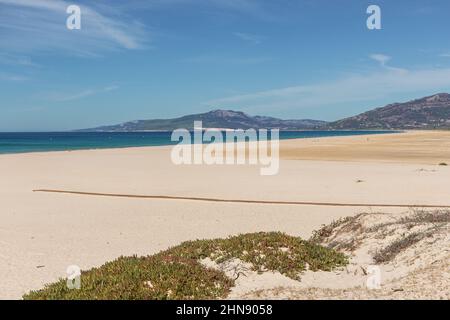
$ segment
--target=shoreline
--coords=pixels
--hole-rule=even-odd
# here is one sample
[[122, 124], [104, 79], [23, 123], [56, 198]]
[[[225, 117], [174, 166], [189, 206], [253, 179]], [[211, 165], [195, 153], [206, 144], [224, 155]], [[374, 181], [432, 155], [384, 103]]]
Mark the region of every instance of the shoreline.
[[[105, 147], [79, 148], [74, 149], [56, 150], [40, 150], [32, 151], [10, 152], [0, 152], [0, 156], [11, 155], [38, 154], [57, 153], [61, 153], [83, 151], [113, 150], [123, 150], [130, 149], [157, 148], [166, 148], [171, 147], [177, 145], [176, 141], [174, 144], [155, 145], [133, 146], [121, 146], [113, 147], [109, 146]], [[390, 132], [386, 130], [368, 130], [367, 132], [375, 132], [373, 133], [369, 133], [342, 135], [332, 136], [334, 135], [326, 136], [311, 137], [299, 138], [296, 137], [292, 138], [287, 138], [279, 139], [280, 144], [284, 141], [306, 140], [313, 139], [341, 138], [352, 137], [372, 136], [387, 135], [391, 135], [402, 134], [411, 132], [407, 130], [397, 131], [399, 130], [394, 130]], [[359, 130], [330, 130], [329, 132], [355, 132]], [[327, 132], [329, 131], [318, 131], [307, 130], [303, 131], [282, 131], [285, 132]], [[166, 131], [157, 131], [160, 132], [166, 133]], [[132, 133], [140, 133], [136, 131], [137, 132], [129, 132]], [[54, 132], [57, 133], [65, 133], [63, 132]], [[363, 130], [360, 131], [365, 132], [367, 131]], [[418, 131], [416, 132], [422, 132], [422, 130]], [[52, 131], [47, 133], [53, 133]]]

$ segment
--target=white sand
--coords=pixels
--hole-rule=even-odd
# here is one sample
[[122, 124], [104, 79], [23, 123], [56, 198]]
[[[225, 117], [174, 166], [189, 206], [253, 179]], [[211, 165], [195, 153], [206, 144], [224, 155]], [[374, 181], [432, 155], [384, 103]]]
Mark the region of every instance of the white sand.
[[[258, 166], [174, 166], [170, 160], [170, 148], [160, 147], [0, 155], [0, 272], [3, 276], [0, 285], [0, 298], [19, 298], [27, 291], [40, 288], [45, 284], [66, 276], [65, 271], [69, 265], [77, 265], [84, 269], [100, 265], [121, 255], [151, 254], [186, 240], [221, 237], [245, 232], [268, 231], [280, 231], [307, 238], [313, 230], [338, 218], [378, 208], [334, 207], [194, 202], [190, 201], [113, 198], [58, 194], [32, 193], [33, 188], [58, 189], [92, 192], [209, 197], [260, 200], [307, 201], [327, 202], [390, 203], [449, 205], [450, 167], [436, 166], [443, 161], [450, 163], [449, 151], [441, 152], [442, 142], [434, 139], [439, 138], [450, 142], [450, 134], [410, 133], [390, 137], [370, 136], [371, 141], [402, 137], [396, 149], [379, 141], [375, 150], [382, 150], [383, 158], [371, 158], [372, 152], [364, 137], [350, 137], [284, 141], [279, 175], [260, 177]], [[404, 148], [417, 150], [404, 162], [398, 153]], [[352, 160], [347, 158], [349, 150], [360, 156]], [[405, 209], [388, 208], [382, 211], [401, 212]], [[351, 144], [339, 152], [334, 146]], [[305, 153], [304, 146], [313, 151]], [[434, 157], [430, 151], [439, 150]], [[304, 157], [312, 160], [298, 160]]]

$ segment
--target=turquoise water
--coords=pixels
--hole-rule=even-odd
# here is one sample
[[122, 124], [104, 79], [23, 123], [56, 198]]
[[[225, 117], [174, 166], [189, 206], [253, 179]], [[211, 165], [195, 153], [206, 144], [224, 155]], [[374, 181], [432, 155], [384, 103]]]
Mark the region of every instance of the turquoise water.
[[[116, 132], [112, 133], [106, 132], [42, 132], [40, 133], [0, 133], [0, 154], [52, 151], [79, 150], [84, 149], [122, 148], [126, 147], [159, 146], [178, 144], [171, 141], [171, 132]], [[280, 139], [311, 138], [341, 136], [348, 136], [385, 133], [392, 133], [392, 131], [286, 131], [280, 133]]]

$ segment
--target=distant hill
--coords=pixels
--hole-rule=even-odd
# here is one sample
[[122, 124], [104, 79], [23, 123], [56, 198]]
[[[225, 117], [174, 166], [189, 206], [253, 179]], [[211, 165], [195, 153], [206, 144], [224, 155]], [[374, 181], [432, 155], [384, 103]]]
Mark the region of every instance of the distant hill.
[[343, 129], [413, 129], [439, 129], [450, 128], [450, 95], [446, 93], [440, 93], [435, 95], [403, 103], [398, 103], [390, 104], [384, 107], [379, 108], [351, 117], [327, 124], [327, 128], [336, 130]]
[[265, 128], [267, 129], [278, 128], [282, 130], [307, 130], [316, 129], [324, 126], [327, 122], [323, 121], [306, 119], [302, 120], [283, 120], [271, 117], [255, 116], [251, 116], [239, 111], [223, 110], [216, 110], [205, 113], [189, 115], [177, 118], [171, 119], [138, 120], [110, 126], [104, 126], [91, 129], [78, 130], [81, 131], [109, 132], [153, 131], [162, 130], [172, 130], [180, 128], [193, 129], [194, 121], [202, 121], [203, 128], [243, 129], [247, 129], [252, 128], [256, 129]]

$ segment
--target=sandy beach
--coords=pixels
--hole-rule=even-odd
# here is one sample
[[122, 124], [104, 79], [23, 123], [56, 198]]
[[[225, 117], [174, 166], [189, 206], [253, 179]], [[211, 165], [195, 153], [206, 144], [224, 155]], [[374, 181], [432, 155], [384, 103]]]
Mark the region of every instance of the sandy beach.
[[[450, 131], [419, 131], [382, 135], [286, 140], [281, 142], [279, 175], [261, 177], [258, 166], [209, 166], [205, 165], [175, 166], [170, 160], [170, 147], [153, 147], [0, 155], [0, 272], [3, 276], [0, 285], [0, 299], [20, 299], [23, 294], [66, 276], [66, 268], [72, 264], [87, 269], [124, 255], [143, 255], [152, 254], [186, 240], [223, 237], [243, 233], [262, 231], [281, 231], [290, 235], [308, 238], [314, 230], [339, 218], [366, 212], [400, 213], [415, 205], [450, 206], [450, 167], [438, 164], [450, 162]], [[49, 189], [97, 193], [269, 201], [336, 203], [343, 206], [302, 205], [298, 204], [229, 203], [168, 199], [144, 199], [33, 192], [38, 189]], [[372, 205], [376, 204], [393, 205], [387, 209]], [[357, 203], [362, 206], [344, 206]]]

